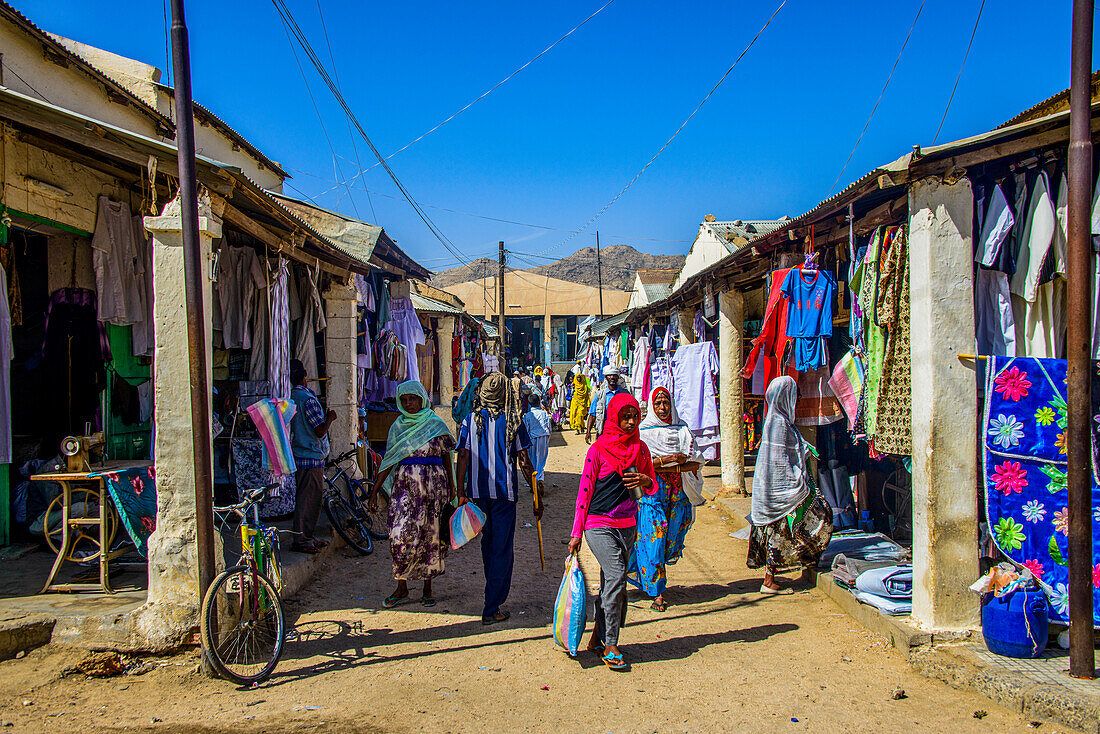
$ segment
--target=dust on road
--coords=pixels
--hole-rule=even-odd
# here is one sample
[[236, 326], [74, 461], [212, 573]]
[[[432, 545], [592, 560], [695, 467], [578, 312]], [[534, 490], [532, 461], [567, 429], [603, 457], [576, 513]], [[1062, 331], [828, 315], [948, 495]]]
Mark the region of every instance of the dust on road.
[[[553, 644], [549, 630], [550, 612], [563, 567], [579, 471], [586, 448], [582, 436], [555, 436], [549, 459], [544, 529], [548, 570], [540, 571], [535, 528], [517, 527], [516, 565], [506, 624], [487, 628], [480, 623], [483, 578], [477, 542], [449, 556], [446, 573], [432, 587], [439, 604], [430, 610], [415, 603], [420, 585], [412, 585], [413, 602], [386, 611], [380, 604], [393, 587], [388, 549], [381, 547], [371, 557], [341, 557], [286, 607], [299, 636], [288, 644], [271, 681], [248, 691], [198, 674], [196, 652], [164, 658], [150, 674], [99, 680], [59, 675], [80, 653], [49, 647], [0, 665], [0, 718], [13, 732], [126, 731], [203, 732], [336, 731], [574, 731], [578, 732], [751, 731], [1001, 732], [1027, 729], [1019, 715], [977, 696], [916, 676], [884, 640], [867, 632], [814, 590], [785, 597], [761, 597], [759, 574], [745, 569], [745, 543], [730, 538], [724, 511], [712, 505], [700, 509], [682, 560], [669, 569], [668, 611], [650, 611], [648, 600], [632, 599], [620, 643], [634, 670], [625, 674], [611, 672], [589, 652], [572, 659]], [[529, 494], [522, 497], [518, 525], [532, 522]], [[891, 694], [900, 686], [908, 696], [896, 701]]]

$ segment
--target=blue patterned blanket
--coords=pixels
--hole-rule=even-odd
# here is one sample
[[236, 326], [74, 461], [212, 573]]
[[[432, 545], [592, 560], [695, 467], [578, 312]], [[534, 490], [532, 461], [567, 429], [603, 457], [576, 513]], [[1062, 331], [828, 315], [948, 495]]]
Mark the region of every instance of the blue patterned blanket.
[[[987, 515], [995, 545], [1012, 560], [1030, 569], [1044, 584], [1050, 601], [1051, 620], [1068, 624], [1068, 589], [1067, 544], [1068, 540], [1066, 428], [1067, 424], [1066, 383], [1067, 364], [1065, 360], [1030, 358], [991, 357], [987, 374], [984, 449], [984, 478]], [[1093, 584], [1100, 588], [1100, 565], [1096, 546], [1100, 536], [1100, 510], [1093, 509]], [[1092, 507], [1100, 508], [1100, 490], [1093, 470]], [[1100, 592], [1094, 596], [1094, 620], [1100, 620]], [[1094, 373], [1094, 398], [1100, 398], [1100, 386]], [[1094, 420], [1094, 447], [1097, 425]]]
[[156, 529], [157, 507], [157, 497], [153, 469], [148, 466], [101, 472], [90, 476], [99, 476], [103, 478], [110, 496], [121, 518], [123, 524], [141, 556], [147, 557], [147, 538]]

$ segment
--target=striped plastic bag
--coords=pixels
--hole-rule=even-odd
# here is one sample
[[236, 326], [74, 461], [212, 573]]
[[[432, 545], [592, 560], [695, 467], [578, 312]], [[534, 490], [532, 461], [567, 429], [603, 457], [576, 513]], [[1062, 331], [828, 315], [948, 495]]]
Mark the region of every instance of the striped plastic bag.
[[457, 550], [479, 534], [485, 522], [485, 515], [481, 509], [472, 503], [465, 503], [452, 514], [450, 520], [450, 542], [452, 549]]
[[584, 577], [576, 555], [570, 553], [566, 562], [566, 569], [555, 602], [552, 628], [555, 642], [567, 651], [570, 656], [575, 656], [582, 640], [587, 620], [587, 603]]

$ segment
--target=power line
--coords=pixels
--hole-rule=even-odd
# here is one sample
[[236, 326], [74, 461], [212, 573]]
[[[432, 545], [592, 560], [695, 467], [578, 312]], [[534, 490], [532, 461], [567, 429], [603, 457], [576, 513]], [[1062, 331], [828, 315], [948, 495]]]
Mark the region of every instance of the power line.
[[[421, 203], [422, 207], [485, 220], [550, 231], [572, 232], [573, 228], [551, 226], [531, 223], [496, 217], [429, 204]], [[679, 244], [692, 242], [692, 240], [655, 238], [627, 235], [609, 234], [608, 237], [624, 240], [674, 243]], [[357, 186], [353, 185], [352, 189], [361, 190], [377, 196], [391, 199], [400, 200], [400, 197], [372, 190], [367, 190], [361, 185]], [[287, 168], [295, 173], [326, 181], [332, 180], [312, 173], [287, 166]], [[318, 198], [333, 190], [331, 188], [316, 195]]]
[[856, 142], [845, 163], [829, 191], [830, 196], [836, 188], [860, 144], [881, 102], [908, 43], [926, 1], [922, 0], [909, 30], [878, 98]]
[[317, 57], [315, 52], [283, 0], [272, 0], [285, 25], [293, 34], [351, 123], [363, 138], [387, 173], [417, 214], [444, 248], [462, 262], [467, 262], [459, 250], [442, 232], [422, 209], [389, 166], [356, 117], [340, 91], [335, 85], [324, 66]]
[[549, 250], [557, 249], [570, 241], [577, 235], [583, 232], [594, 223], [613, 205], [622, 197], [625, 193], [645, 172], [667, 148], [718, 89], [740, 61], [757, 41], [779, 12], [785, 5], [787, 0], [781, 0], [776, 9], [749, 43], [708, 93], [677, 129], [643, 167], [638, 172], [610, 201], [582, 226], [574, 231], [561, 242], [549, 248]]
[[[296, 52], [288, 29], [284, 28], [287, 34], [288, 43], [294, 59], [304, 83], [309, 98], [313, 107], [323, 134], [332, 156], [334, 171], [334, 175], [339, 175], [342, 179], [336, 152], [313, 94], [306, 75]], [[353, 209], [358, 217], [358, 212], [349, 189], [345, 186], [345, 190], [347, 190], [349, 200], [351, 200]]]
[[[339, 90], [339, 78], [333, 52], [326, 25], [320, 0], [317, 0], [317, 6], [318, 14], [328, 51], [334, 78]], [[350, 141], [352, 145], [357, 168], [362, 171], [362, 162], [361, 164], [355, 137], [349, 120], [347, 126]], [[374, 223], [381, 226], [374, 209], [372, 200], [369, 192], [366, 192], [368, 201], [370, 206]], [[348, 195], [352, 202], [355, 209], [354, 199], [349, 188]], [[340, 175], [342, 178], [342, 171]]]
[[[577, 31], [610, 5], [615, 0], [608, 0], [603, 5], [551, 44], [515, 70], [503, 79], [492, 86], [454, 113], [424, 133], [387, 156], [385, 160], [389, 159], [409, 148], [454, 119], [514, 77]], [[365, 170], [361, 168], [359, 172], [345, 183], [349, 183], [357, 178], [364, 175], [374, 168], [381, 164], [381, 160]], [[319, 195], [324, 195], [327, 191]]]
[[952, 103], [959, 84], [970, 52], [975, 38], [986, 0], [982, 0], [978, 12], [966, 51], [948, 101], [934, 138], [933, 145], [935, 145], [937, 141]]

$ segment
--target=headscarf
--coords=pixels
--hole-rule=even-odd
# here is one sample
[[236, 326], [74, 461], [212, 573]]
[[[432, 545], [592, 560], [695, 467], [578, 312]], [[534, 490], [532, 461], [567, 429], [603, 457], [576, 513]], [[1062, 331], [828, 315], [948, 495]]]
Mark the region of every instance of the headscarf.
[[751, 521], [753, 525], [764, 526], [781, 519], [794, 512], [810, 493], [805, 457], [809, 450], [809, 445], [794, 424], [797, 401], [797, 384], [792, 377], [784, 375], [772, 380], [765, 393], [765, 405], [766, 413], [754, 476], [751, 509]]
[[[640, 424], [639, 429], [640, 437], [646, 444], [653, 456], [666, 456], [678, 453], [691, 454], [690, 448], [684, 450], [680, 429], [688, 427], [679, 418], [670, 393], [665, 387], [657, 387], [651, 394], [649, 402], [649, 409], [646, 416]], [[668, 421], [659, 419], [653, 406], [659, 393], [663, 393], [668, 397], [671, 407], [671, 412]]]
[[[385, 454], [378, 470], [382, 471], [396, 465], [437, 436], [450, 435], [450, 431], [442, 419], [436, 415], [431, 406], [431, 401], [425, 387], [418, 381], [409, 380], [400, 384], [397, 389], [397, 404], [400, 414], [390, 427]], [[421, 409], [415, 413], [407, 412], [400, 400], [403, 395], [415, 395], [421, 398]], [[387, 479], [383, 489], [387, 490], [393, 482], [392, 473]]]
[[638, 467], [638, 461], [643, 445], [640, 439], [638, 425], [629, 433], [624, 432], [619, 423], [619, 415], [626, 407], [632, 407], [640, 413], [640, 407], [636, 399], [628, 393], [621, 393], [614, 396], [608, 405], [606, 418], [603, 430], [593, 445], [598, 449], [602, 459], [613, 467], [615, 471], [621, 474], [631, 466]]
[[507, 441], [510, 452], [519, 426], [522, 422], [521, 411], [521, 397], [522, 381], [517, 378], [509, 380], [500, 373], [491, 373], [485, 377], [479, 387], [474, 409], [479, 433], [484, 431], [485, 419], [481, 409], [485, 409], [493, 420], [499, 418], [502, 414], [506, 415], [507, 425]]
[[583, 375], [579, 374], [574, 377], [573, 383], [574, 387], [574, 399], [580, 398], [581, 399], [587, 400], [589, 387], [587, 379]]

